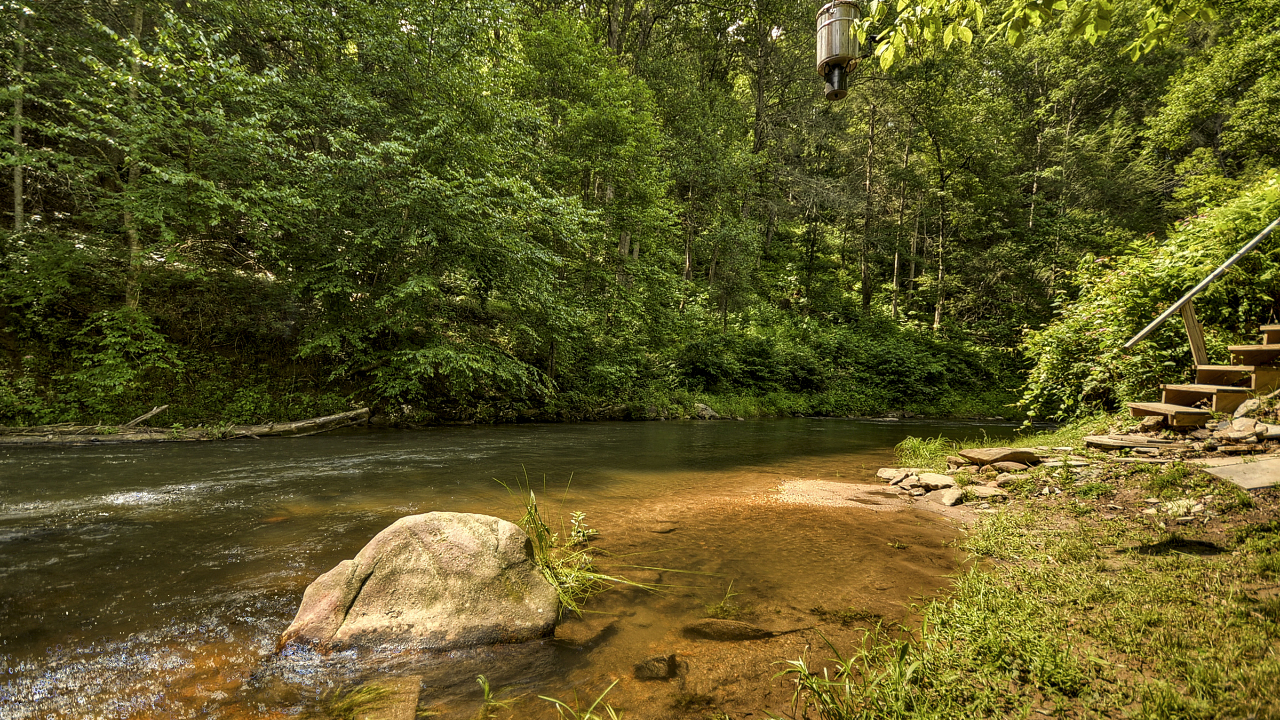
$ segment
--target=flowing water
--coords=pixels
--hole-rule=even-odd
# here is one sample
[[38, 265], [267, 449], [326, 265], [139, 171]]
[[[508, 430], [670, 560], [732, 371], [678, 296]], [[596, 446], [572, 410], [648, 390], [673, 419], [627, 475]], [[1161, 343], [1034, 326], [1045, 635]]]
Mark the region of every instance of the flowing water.
[[[906, 436], [1007, 437], [1011, 427], [792, 419], [742, 422], [668, 422], [437, 428], [415, 432], [362, 431], [293, 439], [0, 450], [0, 718], [284, 717], [318, 711], [316, 698], [347, 682], [332, 661], [283, 667], [273, 656], [278, 635], [287, 626], [309, 581], [354, 554], [375, 534], [400, 516], [436, 510], [487, 513], [515, 520], [523, 509], [506, 487], [527, 480], [555, 512], [584, 511], [603, 548], [631, 564], [665, 570], [634, 570], [640, 579], [677, 588], [659, 596], [624, 590], [601, 598], [610, 623], [568, 622], [560, 639], [531, 659], [484, 654], [453, 657], [454, 674], [474, 676], [488, 669], [529, 696], [597, 687], [600, 680], [627, 674], [637, 655], [671, 642], [668, 627], [725, 597], [774, 623], [803, 621], [807, 607], [879, 607], [886, 616], [915, 594], [937, 587], [958, 562], [940, 541], [954, 531], [916, 511], [895, 516], [796, 507], [784, 512], [742, 502], [789, 478], [868, 481], [877, 467], [893, 463], [892, 447]], [[887, 536], [916, 538], [921, 550], [886, 558], [882, 546]], [[470, 700], [441, 691], [440, 713]], [[733, 657], [705, 655], [704, 669], [732, 665]], [[646, 703], [643, 687], [630, 695], [631, 703]]]

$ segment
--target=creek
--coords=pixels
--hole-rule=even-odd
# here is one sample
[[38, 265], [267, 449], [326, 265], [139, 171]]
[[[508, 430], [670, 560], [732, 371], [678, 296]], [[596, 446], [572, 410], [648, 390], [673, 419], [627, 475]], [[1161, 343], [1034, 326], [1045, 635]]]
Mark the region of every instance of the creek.
[[[725, 598], [773, 625], [808, 622], [811, 607], [860, 608], [886, 618], [943, 583], [960, 562], [944, 542], [956, 531], [919, 510], [896, 514], [797, 508], [780, 511], [748, 502], [783, 480], [796, 478], [869, 482], [878, 466], [894, 464], [893, 446], [907, 436], [1008, 437], [1011, 426], [798, 418], [780, 420], [442, 427], [419, 431], [345, 431], [308, 438], [123, 446], [0, 449], [0, 720], [63, 718], [289, 717], [316, 710], [316, 699], [351, 679], [317, 671], [263, 672], [308, 583], [341, 560], [351, 558], [372, 536], [401, 516], [430, 511], [478, 512], [515, 520], [524, 508], [511, 490], [527, 480], [558, 523], [579, 510], [600, 533], [598, 545], [644, 580], [672, 586], [660, 596], [630, 591], [602, 596], [601, 613], [624, 622], [607, 626], [576, 621], [591, 641], [561, 642], [533, 665], [514, 663], [503, 679], [514, 697], [592, 690], [630, 672], [630, 664], [671, 643], [670, 628]], [[438, 694], [441, 714], [473, 715], [474, 668], [484, 672], [485, 658], [470, 658], [468, 690]], [[758, 661], [755, 656], [706, 655], [703, 673], [731, 665]], [[886, 560], [885, 539], [899, 535], [919, 548]], [[643, 687], [618, 696], [633, 703], [668, 702]], [[685, 688], [678, 697], [712, 698], [712, 689]]]

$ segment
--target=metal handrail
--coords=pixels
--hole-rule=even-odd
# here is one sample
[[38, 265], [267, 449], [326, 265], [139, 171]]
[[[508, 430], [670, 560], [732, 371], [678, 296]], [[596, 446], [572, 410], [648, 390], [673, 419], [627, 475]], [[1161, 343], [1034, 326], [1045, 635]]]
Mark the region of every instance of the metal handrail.
[[1123, 349], [1129, 349], [1137, 343], [1144, 339], [1162, 324], [1180, 310], [1213, 281], [1219, 277], [1259, 244], [1280, 224], [1280, 216], [1253, 239], [1181, 298], [1174, 304], [1137, 334], [1124, 345]]

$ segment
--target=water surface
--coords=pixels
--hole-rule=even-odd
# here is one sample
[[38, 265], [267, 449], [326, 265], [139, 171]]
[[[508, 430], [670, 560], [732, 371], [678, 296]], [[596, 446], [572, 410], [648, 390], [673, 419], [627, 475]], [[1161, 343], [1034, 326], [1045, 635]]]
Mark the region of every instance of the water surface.
[[[707, 499], [750, 495], [784, 478], [868, 479], [877, 467], [892, 463], [892, 447], [906, 436], [1007, 437], [1011, 427], [791, 419], [741, 422], [672, 422], [450, 427], [411, 432], [359, 431], [293, 439], [54, 448], [13, 446], [0, 451], [0, 718], [266, 716], [299, 712], [306, 698], [246, 687], [295, 611], [303, 589], [314, 577], [353, 555], [377, 532], [403, 515], [432, 511], [480, 512], [515, 519], [521, 509], [506, 487], [528, 480], [536, 491], [565, 510], [583, 510], [607, 540], [611, 528], [656, 521]], [[663, 568], [684, 564], [722, 577], [749, 574], [779, 540], [740, 530], [749, 520], [745, 515], [694, 542], [661, 558]], [[761, 571], [756, 592], [783, 593], [790, 574]], [[659, 614], [670, 600], [638, 601]], [[770, 527], [767, 533], [785, 537], [788, 528]], [[797, 538], [814, 529], [796, 527]], [[670, 548], [683, 547], [664, 535]]]

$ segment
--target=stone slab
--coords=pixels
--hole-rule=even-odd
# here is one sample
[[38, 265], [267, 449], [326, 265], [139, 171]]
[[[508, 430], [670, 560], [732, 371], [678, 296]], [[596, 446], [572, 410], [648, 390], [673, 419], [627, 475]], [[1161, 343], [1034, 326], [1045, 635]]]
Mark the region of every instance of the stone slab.
[[1191, 461], [1200, 465], [1208, 472], [1216, 476], [1230, 481], [1244, 489], [1255, 489], [1271, 487], [1280, 485], [1280, 458], [1272, 458], [1249, 461], [1244, 458], [1232, 458], [1239, 462], [1209, 465], [1196, 461]]

